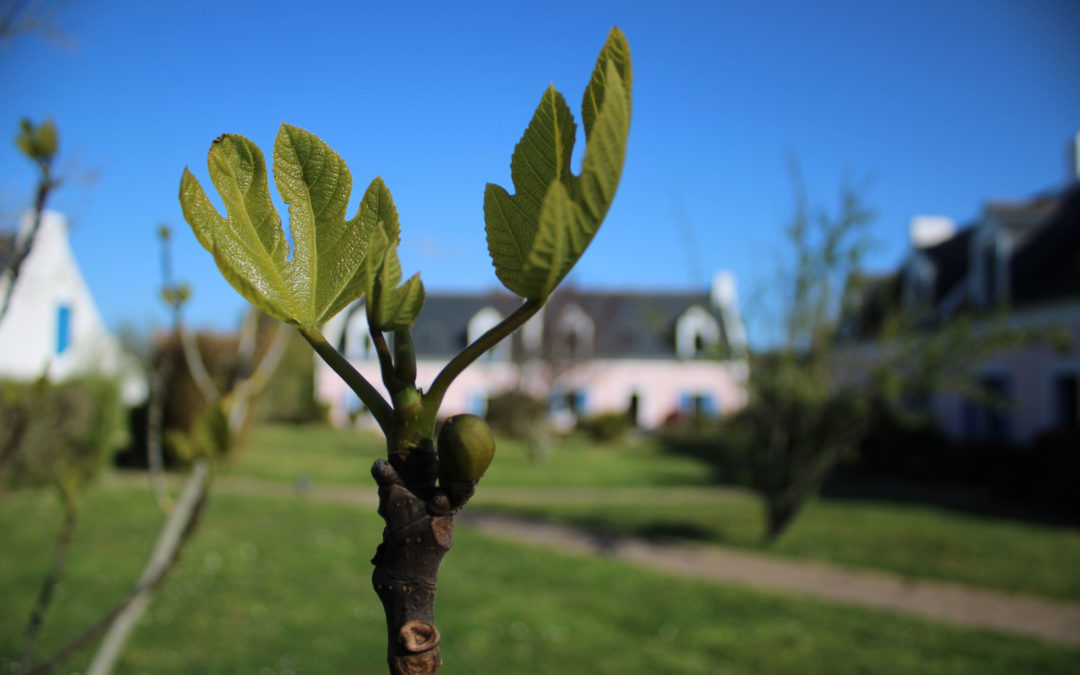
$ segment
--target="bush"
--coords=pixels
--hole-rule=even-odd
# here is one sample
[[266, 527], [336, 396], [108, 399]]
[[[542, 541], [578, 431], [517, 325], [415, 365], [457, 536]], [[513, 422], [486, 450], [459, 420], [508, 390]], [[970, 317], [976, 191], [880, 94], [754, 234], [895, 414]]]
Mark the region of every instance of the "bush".
[[314, 393], [314, 358], [311, 348], [298, 331], [290, 330], [286, 348], [281, 360], [266, 388], [260, 395], [255, 417], [258, 421], [294, 424], [302, 424], [326, 421], [328, 407], [316, 401]]
[[600, 443], [609, 443], [620, 439], [634, 426], [628, 415], [620, 413], [603, 413], [580, 419], [577, 424], [577, 429], [585, 433], [592, 441]]
[[108, 455], [122, 440], [122, 411], [116, 384], [103, 378], [93, 377], [52, 384], [42, 381], [32, 383], [0, 381], [0, 483], [6, 487], [55, 485], [64, 489], [76, 489], [91, 481], [108, 459]]
[[495, 432], [519, 440], [527, 440], [534, 436], [537, 428], [547, 424], [547, 402], [518, 391], [511, 390], [496, 395], [488, 400], [486, 420]]

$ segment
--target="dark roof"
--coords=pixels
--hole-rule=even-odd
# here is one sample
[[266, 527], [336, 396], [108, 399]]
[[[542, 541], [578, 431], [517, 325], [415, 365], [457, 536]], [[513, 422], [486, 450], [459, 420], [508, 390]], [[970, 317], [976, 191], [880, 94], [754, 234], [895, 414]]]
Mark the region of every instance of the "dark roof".
[[849, 278], [845, 292], [844, 303], [839, 322], [838, 331], [842, 339], [860, 339], [873, 336], [885, 320], [899, 305], [900, 277], [899, 273], [879, 274], [858, 273]]
[[[960, 284], [966, 283], [971, 270], [972, 238], [982, 222], [990, 221], [1009, 230], [1013, 244], [1008, 261], [1009, 271], [1008, 306], [1015, 308], [1068, 299], [1080, 300], [1080, 183], [1075, 183], [1064, 191], [1038, 196], [1026, 202], [1008, 203], [990, 203], [985, 210], [985, 219], [968, 226], [946, 241], [920, 251], [934, 266], [935, 284], [932, 302], [935, 308]], [[906, 280], [900, 273], [872, 280], [852, 304], [844, 333], [857, 337], [869, 337], [875, 332], [888, 312], [900, 308], [903, 292], [901, 286]], [[973, 308], [970, 302], [963, 306]]]
[[425, 301], [424, 307], [412, 331], [414, 344], [418, 355], [433, 357], [451, 357], [467, 345], [469, 319], [486, 307], [492, 307], [505, 317], [515, 310], [522, 302], [515, 297], [504, 293], [490, 292], [473, 295], [456, 294], [440, 296], [436, 294], [428, 295]]
[[545, 338], [549, 340], [560, 315], [570, 304], [576, 304], [593, 320], [596, 329], [595, 344], [595, 356], [601, 358], [667, 358], [676, 356], [675, 329], [678, 319], [691, 308], [696, 306], [710, 314], [721, 328], [721, 342], [726, 345], [727, 337], [722, 317], [706, 292], [584, 292], [570, 289], [551, 298], [545, 318]]
[[1080, 184], [1063, 194], [1036, 233], [1029, 237], [1014, 253], [1011, 263], [1011, 275], [1010, 300], [1015, 305], [1020, 305], [1051, 301], [1067, 297], [1080, 298]]
[[[676, 355], [675, 328], [679, 317], [696, 305], [715, 319], [721, 330], [721, 346], [728, 346], [723, 317], [705, 292], [588, 292], [570, 288], [557, 291], [549, 299], [543, 309], [544, 344], [552, 344], [559, 329], [559, 318], [575, 304], [590, 318], [595, 329], [594, 342], [590, 350], [592, 358], [671, 358]], [[523, 301], [502, 291], [472, 294], [428, 294], [422, 311], [411, 332], [418, 357], [446, 359], [453, 356], [467, 345], [469, 321], [484, 308], [491, 307], [505, 317], [515, 310]], [[514, 350], [521, 350], [520, 330], [512, 342]], [[350, 308], [347, 312], [363, 311], [362, 304]]]
[[949, 239], [937, 245], [923, 249], [922, 253], [929, 258], [934, 267], [935, 273], [935, 280], [933, 298], [934, 303], [940, 302], [955, 286], [966, 278], [969, 268], [969, 253], [971, 240], [974, 229], [969, 227], [961, 231]]

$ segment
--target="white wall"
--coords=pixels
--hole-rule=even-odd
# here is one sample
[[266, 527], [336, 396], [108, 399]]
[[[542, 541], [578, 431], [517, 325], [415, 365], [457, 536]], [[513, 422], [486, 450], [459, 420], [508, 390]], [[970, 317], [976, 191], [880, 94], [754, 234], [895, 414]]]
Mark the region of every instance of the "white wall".
[[[31, 379], [47, 374], [53, 380], [91, 372], [115, 374], [128, 370], [118, 344], [107, 332], [89, 289], [80, 271], [69, 243], [66, 219], [60, 214], [48, 210], [43, 216], [34, 244], [23, 265], [12, 295], [8, 311], [0, 325], [0, 377]], [[131, 404], [145, 396], [145, 383], [132, 372], [124, 379], [124, 400]], [[57, 352], [60, 306], [68, 306], [70, 315], [66, 350]], [[28, 217], [24, 222], [24, 232], [28, 225]]]

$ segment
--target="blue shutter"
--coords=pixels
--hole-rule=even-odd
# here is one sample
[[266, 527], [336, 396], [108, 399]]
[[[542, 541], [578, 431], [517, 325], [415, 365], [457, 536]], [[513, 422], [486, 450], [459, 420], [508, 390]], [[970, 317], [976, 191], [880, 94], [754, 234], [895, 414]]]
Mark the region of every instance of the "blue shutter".
[[710, 394], [704, 394], [703, 397], [703, 405], [702, 405], [704, 414], [710, 418], [716, 417], [718, 410], [714, 396]]
[[470, 396], [468, 404], [468, 412], [475, 415], [482, 417], [486, 416], [488, 405], [488, 398], [486, 394], [482, 393], [478, 393]]
[[62, 354], [71, 346], [71, 307], [67, 304], [60, 304], [57, 309], [56, 354]]

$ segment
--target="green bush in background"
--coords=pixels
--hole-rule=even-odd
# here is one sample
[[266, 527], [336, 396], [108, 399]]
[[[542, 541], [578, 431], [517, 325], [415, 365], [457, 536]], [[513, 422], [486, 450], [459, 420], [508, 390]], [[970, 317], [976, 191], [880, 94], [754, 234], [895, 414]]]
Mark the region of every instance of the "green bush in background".
[[123, 442], [122, 410], [116, 384], [104, 378], [89, 377], [53, 384], [41, 380], [31, 383], [0, 380], [0, 488], [52, 486], [75, 493], [92, 480], [108, 460], [110, 452]]

